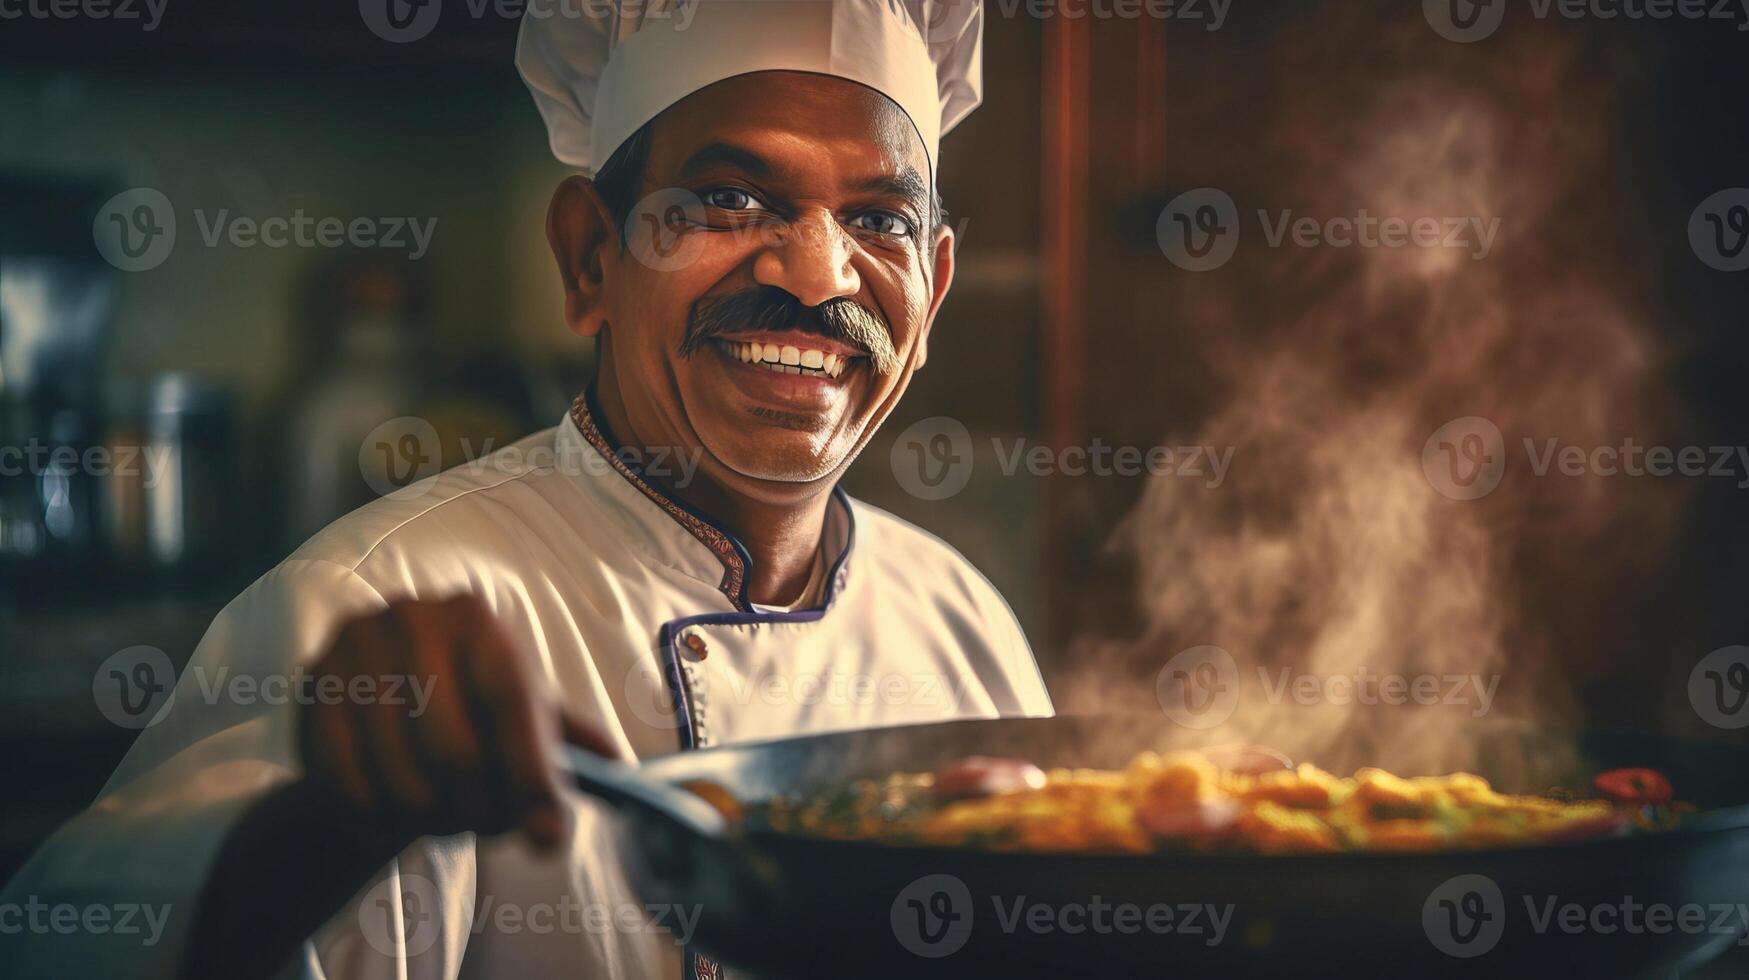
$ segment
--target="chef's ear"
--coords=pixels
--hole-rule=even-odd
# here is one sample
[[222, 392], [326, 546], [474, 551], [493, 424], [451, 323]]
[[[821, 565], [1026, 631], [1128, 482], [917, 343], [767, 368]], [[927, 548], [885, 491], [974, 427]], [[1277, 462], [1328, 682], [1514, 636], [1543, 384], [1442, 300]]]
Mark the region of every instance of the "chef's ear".
[[933, 230], [934, 249], [931, 257], [932, 273], [930, 302], [917, 345], [917, 351], [914, 361], [914, 369], [921, 369], [927, 360], [929, 335], [941, 306], [951, 286], [954, 277], [956, 237], [952, 227], [944, 221]]
[[565, 295], [565, 320], [573, 332], [585, 337], [595, 337], [606, 323], [603, 259], [618, 247], [617, 227], [591, 181], [583, 176], [572, 176], [561, 183], [554, 193], [547, 216], [547, 236], [559, 268]]

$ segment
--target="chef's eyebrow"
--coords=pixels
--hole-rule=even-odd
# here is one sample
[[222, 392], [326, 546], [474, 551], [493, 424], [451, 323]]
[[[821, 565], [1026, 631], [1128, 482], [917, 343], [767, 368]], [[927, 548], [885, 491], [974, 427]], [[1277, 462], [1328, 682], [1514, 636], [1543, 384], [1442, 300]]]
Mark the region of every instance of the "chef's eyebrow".
[[896, 174], [871, 177], [855, 185], [854, 189], [862, 193], [902, 198], [910, 202], [920, 216], [929, 214], [929, 189], [926, 182], [914, 167], [907, 165]]
[[681, 178], [688, 178], [713, 167], [724, 166], [743, 171], [754, 177], [768, 178], [776, 171], [771, 163], [758, 154], [743, 147], [724, 142], [714, 142], [705, 145], [688, 157], [679, 171]]

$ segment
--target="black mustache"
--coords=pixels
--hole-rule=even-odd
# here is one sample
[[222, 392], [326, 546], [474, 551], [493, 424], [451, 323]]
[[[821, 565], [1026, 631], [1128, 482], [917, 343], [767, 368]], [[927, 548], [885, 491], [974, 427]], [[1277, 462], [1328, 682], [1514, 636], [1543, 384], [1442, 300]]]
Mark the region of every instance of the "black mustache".
[[680, 349], [681, 356], [689, 358], [713, 338], [752, 331], [798, 330], [854, 346], [866, 353], [876, 373], [889, 374], [898, 371], [899, 360], [887, 322], [875, 312], [849, 298], [837, 298], [811, 308], [783, 289], [771, 286], [757, 286], [725, 296], [705, 299], [694, 304], [689, 316], [686, 334]]

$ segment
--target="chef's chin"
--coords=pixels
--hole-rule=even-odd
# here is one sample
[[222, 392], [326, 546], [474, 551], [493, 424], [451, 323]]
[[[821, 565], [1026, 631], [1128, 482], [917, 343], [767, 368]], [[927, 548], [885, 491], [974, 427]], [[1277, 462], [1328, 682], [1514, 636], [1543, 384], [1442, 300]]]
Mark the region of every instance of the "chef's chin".
[[710, 455], [734, 473], [749, 480], [789, 484], [809, 483], [831, 478], [841, 472], [854, 441], [839, 439], [839, 433], [817, 431], [818, 419], [785, 418], [768, 410], [756, 410], [750, 424], [733, 432], [710, 432], [701, 426], [699, 434]]

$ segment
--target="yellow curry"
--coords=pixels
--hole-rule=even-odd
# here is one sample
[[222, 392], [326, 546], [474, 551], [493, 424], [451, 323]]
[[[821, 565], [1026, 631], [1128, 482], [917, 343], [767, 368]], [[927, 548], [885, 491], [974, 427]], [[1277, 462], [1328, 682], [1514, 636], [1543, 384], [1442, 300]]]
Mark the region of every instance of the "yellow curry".
[[1666, 806], [1667, 800], [1580, 800], [1503, 794], [1472, 773], [1405, 778], [1377, 769], [1363, 769], [1344, 779], [1307, 764], [1248, 772], [1221, 768], [1202, 753], [1139, 754], [1123, 770], [1043, 769], [1013, 760], [972, 759], [936, 773], [899, 773], [882, 780], [864, 780], [818, 798], [771, 800], [743, 812], [727, 800], [718, 803], [772, 830], [841, 838], [1020, 851], [1079, 851], [1145, 853], [1174, 850], [1243, 851], [1271, 854], [1352, 851], [1417, 851], [1504, 846], [1588, 839], [1670, 822], [1682, 808]]

